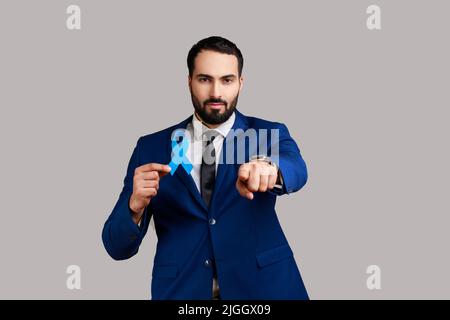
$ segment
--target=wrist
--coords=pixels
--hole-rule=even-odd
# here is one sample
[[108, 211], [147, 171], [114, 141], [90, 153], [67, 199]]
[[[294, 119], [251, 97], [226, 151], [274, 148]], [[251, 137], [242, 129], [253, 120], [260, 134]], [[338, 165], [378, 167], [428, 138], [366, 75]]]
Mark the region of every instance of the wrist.
[[278, 171], [278, 167], [275, 162], [272, 161], [271, 158], [265, 155], [254, 155], [250, 157], [250, 162], [262, 162], [272, 166], [276, 169], [277, 173]]
[[143, 214], [145, 208], [143, 208], [136, 204], [136, 201], [134, 199], [133, 194], [130, 198], [129, 204], [129, 208], [134, 216], [138, 215], [139, 216]]

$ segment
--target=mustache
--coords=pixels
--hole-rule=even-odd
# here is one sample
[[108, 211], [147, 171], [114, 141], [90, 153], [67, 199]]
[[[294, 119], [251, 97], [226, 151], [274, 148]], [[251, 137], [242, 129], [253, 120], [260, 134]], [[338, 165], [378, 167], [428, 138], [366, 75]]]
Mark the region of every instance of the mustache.
[[225, 105], [225, 107], [227, 106], [227, 102], [219, 99], [209, 99], [204, 101], [204, 105], [208, 104], [209, 103], [220, 103]]

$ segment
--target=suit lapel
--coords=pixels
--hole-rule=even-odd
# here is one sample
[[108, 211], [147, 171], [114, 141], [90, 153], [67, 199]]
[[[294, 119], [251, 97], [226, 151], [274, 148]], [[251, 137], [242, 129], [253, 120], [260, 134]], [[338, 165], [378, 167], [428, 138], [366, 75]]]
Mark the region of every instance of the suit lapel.
[[178, 169], [177, 168], [175, 175], [176, 177], [180, 179], [189, 191], [193, 197], [198, 203], [200, 205], [207, 211], [208, 209], [206, 206], [206, 204], [201, 196], [201, 195], [191, 175], [186, 173], [186, 172], [182, 167]]
[[[197, 203], [203, 208], [207, 211], [208, 210], [204, 201], [202, 198], [200, 193], [191, 175], [186, 173], [186, 172], [180, 165], [174, 174], [174, 177], [177, 177], [183, 183]], [[188, 124], [192, 121], [192, 114], [191, 116], [177, 125], [173, 127], [173, 129], [171, 133], [177, 129], [181, 128], [186, 129]], [[169, 159], [171, 159], [172, 149], [171, 140], [170, 136], [167, 146], [167, 151], [169, 155]], [[206, 216], [204, 215], [201, 217], [206, 218]]]

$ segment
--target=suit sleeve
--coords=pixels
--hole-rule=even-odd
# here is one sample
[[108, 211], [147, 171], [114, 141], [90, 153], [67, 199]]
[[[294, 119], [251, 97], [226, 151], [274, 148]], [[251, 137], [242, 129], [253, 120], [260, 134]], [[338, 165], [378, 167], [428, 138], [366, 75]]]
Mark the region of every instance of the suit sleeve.
[[[279, 124], [277, 128], [279, 129], [278, 158], [276, 162], [279, 168], [282, 178], [282, 188], [278, 189], [273, 189], [272, 193], [279, 195], [287, 194], [295, 192], [301, 189], [306, 183], [308, 178], [308, 174], [306, 164], [295, 141], [291, 137], [287, 127], [283, 124]], [[271, 151], [272, 152], [277, 149], [272, 146]]]
[[141, 227], [134, 223], [131, 216], [131, 210], [129, 207], [129, 200], [133, 190], [133, 183], [134, 171], [139, 165], [139, 143], [141, 139], [139, 139], [129, 162], [123, 187], [118, 199], [110, 215], [103, 226], [102, 237], [103, 243], [106, 250], [111, 257], [116, 260], [122, 260], [127, 259], [133, 256], [137, 253], [143, 238], [146, 234], [151, 216], [151, 206], [146, 207], [142, 219]]

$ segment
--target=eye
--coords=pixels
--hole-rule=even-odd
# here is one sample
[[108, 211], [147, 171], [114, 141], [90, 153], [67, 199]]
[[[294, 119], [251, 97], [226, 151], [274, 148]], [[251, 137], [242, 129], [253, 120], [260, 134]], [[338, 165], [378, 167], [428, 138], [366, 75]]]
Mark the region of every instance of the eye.
[[207, 78], [199, 78], [200, 83], [201, 82], [205, 82], [210, 80]]
[[224, 79], [225, 83], [229, 84], [230, 83], [234, 81], [231, 79], [225, 79], [225, 81]]

